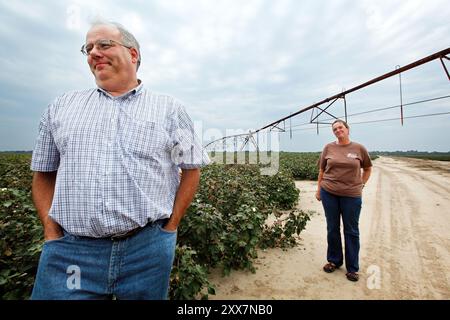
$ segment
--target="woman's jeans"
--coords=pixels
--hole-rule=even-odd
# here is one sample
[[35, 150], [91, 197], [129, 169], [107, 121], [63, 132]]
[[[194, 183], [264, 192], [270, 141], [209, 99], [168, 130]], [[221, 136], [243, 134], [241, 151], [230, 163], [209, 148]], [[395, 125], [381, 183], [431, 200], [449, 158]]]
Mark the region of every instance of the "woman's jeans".
[[332, 194], [321, 188], [320, 194], [326, 217], [327, 225], [327, 241], [328, 245], [327, 254], [327, 261], [333, 263], [337, 266], [343, 265], [343, 253], [340, 230], [340, 218], [341, 214], [344, 227], [345, 253], [345, 264], [348, 272], [357, 272], [359, 269], [359, 252], [360, 248], [359, 235], [359, 218], [361, 209], [362, 201], [361, 197], [353, 197], [337, 196]]
[[162, 300], [167, 299], [170, 276], [175, 252], [176, 238], [176, 231], [173, 232], [162, 230], [164, 220], [160, 220], [152, 224], [149, 224], [137, 233], [127, 238], [114, 240], [106, 238], [99, 239], [75, 236], [65, 232], [61, 239], [45, 241], [41, 255], [37, 274], [31, 298], [36, 299], [110, 299], [114, 297], [118, 299], [149, 299]]

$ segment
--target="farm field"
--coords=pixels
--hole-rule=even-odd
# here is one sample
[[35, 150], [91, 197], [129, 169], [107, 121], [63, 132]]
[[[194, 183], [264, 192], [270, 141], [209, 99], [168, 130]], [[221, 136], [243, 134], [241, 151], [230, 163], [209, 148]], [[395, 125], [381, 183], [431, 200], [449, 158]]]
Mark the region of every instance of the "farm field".
[[[297, 175], [315, 175], [307, 170], [315, 167], [309, 165], [310, 159], [298, 155], [288, 160], [297, 164], [286, 169], [281, 169], [271, 176], [261, 174], [261, 168], [255, 165], [234, 165], [212, 164], [202, 169], [201, 181], [195, 198], [178, 228], [176, 255], [172, 271], [169, 295], [171, 299], [193, 299], [206, 298], [214, 293], [214, 286], [207, 281], [208, 270], [213, 267], [221, 269], [224, 274], [228, 274], [234, 270], [254, 270], [253, 262], [258, 248], [281, 247], [290, 247], [296, 244], [295, 236], [301, 232], [309, 220], [309, 216], [295, 208], [299, 192], [296, 188], [291, 172], [295, 167]], [[31, 200], [31, 172], [29, 167], [31, 154], [2, 153], [0, 157], [0, 253], [0, 299], [27, 299], [30, 294], [43, 242], [42, 228]], [[271, 225], [265, 223], [270, 215]]]
[[376, 152], [371, 152], [372, 155], [375, 155], [391, 157], [393, 158], [400, 157], [412, 158], [428, 160], [449, 161], [450, 161], [450, 152], [428, 152], [410, 151], [402, 152], [398, 151], [394, 152], [386, 152], [374, 151]]
[[327, 274], [322, 271], [326, 255], [326, 224], [321, 203], [315, 200], [316, 181], [296, 181], [296, 186], [301, 190], [298, 208], [306, 211], [311, 210], [316, 211], [300, 236], [301, 246], [286, 250], [272, 249], [261, 251], [255, 265], [258, 271], [254, 274], [242, 271], [238, 271], [225, 278], [220, 276], [217, 272], [210, 275], [210, 281], [216, 284], [216, 294], [209, 299], [409, 299], [450, 299], [450, 274], [448, 270], [450, 257], [450, 163], [430, 160], [380, 157], [375, 161], [372, 176], [364, 191], [360, 225], [361, 242], [360, 263], [360, 282], [352, 283], [345, 278], [345, 267], [331, 274]]
[[[325, 274], [321, 268], [325, 262], [326, 246], [326, 226], [321, 204], [315, 200], [317, 154], [281, 153], [280, 158], [280, 171], [274, 176], [261, 176], [256, 166], [210, 165], [202, 171], [202, 179], [196, 198], [179, 228], [178, 248], [171, 281], [171, 299], [197, 299], [209, 291], [208, 299], [450, 299], [450, 277], [446, 267], [450, 262], [450, 186], [450, 162], [381, 156], [375, 160], [372, 177], [365, 189], [361, 217], [361, 279], [357, 284], [346, 281], [344, 267], [332, 274]], [[40, 224], [30, 198], [31, 173], [29, 169], [30, 154], [7, 155], [0, 156], [0, 247], [2, 254], [0, 261], [0, 292], [3, 299], [26, 299], [31, 289], [43, 238]]]

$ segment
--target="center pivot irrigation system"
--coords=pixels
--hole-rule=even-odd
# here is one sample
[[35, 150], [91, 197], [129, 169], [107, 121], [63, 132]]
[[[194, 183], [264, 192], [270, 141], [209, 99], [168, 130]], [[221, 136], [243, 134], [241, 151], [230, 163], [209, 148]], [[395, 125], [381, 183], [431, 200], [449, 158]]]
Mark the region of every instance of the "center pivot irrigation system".
[[[398, 66], [392, 71], [368, 81], [342, 92], [329, 97], [273, 122], [258, 129], [247, 133], [225, 136], [219, 139], [212, 141], [205, 145], [205, 149], [215, 151], [217, 145], [226, 152], [227, 141], [233, 140], [234, 151], [238, 151], [238, 140], [240, 141], [241, 145], [239, 149], [241, 151], [251, 143], [255, 148], [259, 152], [259, 133], [266, 130], [274, 131], [275, 130], [283, 132], [289, 131], [292, 139], [292, 131], [298, 131], [291, 129], [295, 126], [290, 125], [286, 129], [286, 121], [308, 111], [312, 110], [310, 121], [304, 124], [315, 124], [317, 132], [319, 134], [319, 124], [331, 124], [337, 117], [326, 110], [341, 98], [343, 102], [346, 122], [347, 117], [366, 113], [379, 111], [396, 108], [400, 109], [400, 118], [369, 121], [365, 122], [387, 121], [400, 119], [402, 126], [404, 118], [409, 118], [450, 114], [450, 112], [446, 112], [407, 117], [403, 117], [403, 107], [409, 105], [450, 98], [450, 95], [403, 104], [401, 77], [401, 73], [417, 67], [429, 62], [439, 59], [446, 74], [450, 82], [450, 74], [443, 59], [450, 60], [450, 48], [447, 48], [402, 67]], [[349, 115], [347, 113], [346, 95], [391, 77], [399, 74], [400, 92], [400, 105], [372, 110]], [[319, 117], [325, 114], [331, 118], [319, 120]], [[322, 105], [329, 103], [326, 107], [322, 107]]]

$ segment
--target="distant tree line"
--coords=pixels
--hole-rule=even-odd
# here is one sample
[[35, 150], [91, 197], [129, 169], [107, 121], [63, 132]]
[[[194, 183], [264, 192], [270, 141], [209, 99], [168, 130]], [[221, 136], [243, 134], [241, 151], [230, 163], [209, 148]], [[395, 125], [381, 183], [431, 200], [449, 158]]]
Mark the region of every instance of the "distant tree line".
[[372, 151], [370, 152], [371, 156], [390, 156], [409, 157], [414, 158], [425, 159], [445, 161], [450, 161], [450, 151], [448, 152], [430, 152], [413, 150], [410, 150], [406, 151]]

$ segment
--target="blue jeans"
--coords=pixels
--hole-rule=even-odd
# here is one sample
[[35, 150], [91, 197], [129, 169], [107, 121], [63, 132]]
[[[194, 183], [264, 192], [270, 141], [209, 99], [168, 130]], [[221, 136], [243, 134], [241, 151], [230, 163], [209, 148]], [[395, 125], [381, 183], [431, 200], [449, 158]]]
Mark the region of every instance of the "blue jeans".
[[124, 239], [116, 240], [105, 238], [99, 239], [75, 236], [65, 232], [62, 238], [45, 242], [42, 251], [31, 299], [35, 300], [72, 299], [110, 299], [114, 296], [118, 299], [149, 299], [162, 300], [167, 299], [171, 270], [175, 253], [176, 233], [163, 230], [164, 219], [147, 226], [134, 235]]
[[345, 254], [345, 264], [348, 272], [355, 272], [359, 271], [359, 252], [360, 248], [359, 233], [359, 218], [361, 210], [362, 201], [361, 197], [347, 197], [334, 195], [321, 188], [320, 193], [322, 203], [324, 208], [327, 224], [327, 241], [328, 245], [327, 254], [327, 261], [339, 266], [343, 265], [343, 253], [340, 229], [340, 220], [341, 214], [344, 228]]

